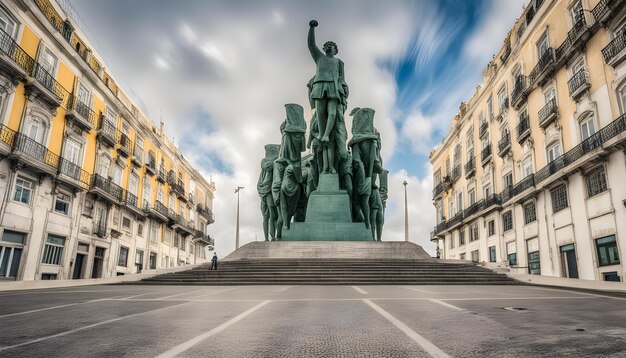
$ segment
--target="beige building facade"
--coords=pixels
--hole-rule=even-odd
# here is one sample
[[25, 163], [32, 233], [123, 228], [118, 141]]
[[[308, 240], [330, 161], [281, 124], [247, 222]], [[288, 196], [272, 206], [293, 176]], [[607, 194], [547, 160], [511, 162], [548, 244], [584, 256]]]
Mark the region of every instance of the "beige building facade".
[[492, 265], [509, 266], [515, 271], [541, 275], [608, 281], [624, 281], [626, 248], [626, 2], [622, 0], [531, 0], [504, 41], [504, 45], [485, 70], [483, 82], [468, 102], [462, 103], [448, 133], [440, 145], [432, 150], [430, 157], [434, 175], [433, 199], [437, 223], [430, 240], [437, 243], [440, 257], [472, 260]]
[[117, 83], [85, 34], [67, 0], [9, 0], [0, 2], [0, 280], [31, 280], [101, 278], [140, 272], [144, 270], [202, 263], [206, 261], [207, 250], [215, 244], [206, 229], [214, 222], [212, 204], [216, 185], [202, 176], [186, 159], [164, 132], [163, 124], [156, 125], [143, 114]]

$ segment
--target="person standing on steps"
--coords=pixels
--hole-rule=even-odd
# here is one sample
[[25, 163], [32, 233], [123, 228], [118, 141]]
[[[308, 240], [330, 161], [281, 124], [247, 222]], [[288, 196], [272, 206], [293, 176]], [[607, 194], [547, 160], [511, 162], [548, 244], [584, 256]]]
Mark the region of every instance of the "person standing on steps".
[[215, 252], [211, 260], [211, 270], [217, 270], [218, 260], [217, 254]]

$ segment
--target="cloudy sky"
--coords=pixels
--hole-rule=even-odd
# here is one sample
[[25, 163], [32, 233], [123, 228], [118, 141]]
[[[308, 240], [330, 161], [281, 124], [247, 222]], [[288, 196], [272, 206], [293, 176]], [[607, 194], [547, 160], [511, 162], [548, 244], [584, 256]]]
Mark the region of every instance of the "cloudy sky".
[[162, 113], [167, 132], [181, 148], [186, 158], [215, 181], [217, 190], [214, 208], [216, 223], [210, 227], [221, 257], [234, 250], [236, 202], [235, 186], [244, 186], [241, 196], [241, 243], [262, 239], [260, 205], [256, 185], [264, 144], [280, 142], [279, 126], [284, 118], [284, 103], [298, 103], [308, 109], [306, 84], [316, 70], [305, 43], [309, 20], [318, 19], [317, 38], [319, 46], [329, 39], [337, 42], [350, 90], [349, 107], [370, 107], [376, 109], [375, 124], [382, 135], [385, 166], [390, 170], [388, 206], [383, 240], [403, 240], [403, 179], [408, 181], [410, 239], [433, 253], [435, 248], [428, 240], [436, 217], [432, 204], [432, 179], [427, 153], [445, 135], [461, 101], [469, 98], [481, 80], [484, 68], [501, 46], [505, 36], [520, 13], [525, 0], [496, 0], [334, 1], [240, 0], [236, 1], [168, 0], [71, 0], [115, 78], [140, 101], [144, 112], [157, 123]]

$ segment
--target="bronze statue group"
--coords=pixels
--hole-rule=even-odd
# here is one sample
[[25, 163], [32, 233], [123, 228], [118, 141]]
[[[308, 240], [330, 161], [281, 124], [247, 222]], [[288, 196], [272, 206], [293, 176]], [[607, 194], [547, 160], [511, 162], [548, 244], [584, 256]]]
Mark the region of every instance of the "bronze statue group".
[[[261, 202], [265, 240], [281, 240], [282, 230], [289, 230], [291, 221], [301, 222], [305, 221], [308, 196], [318, 188], [320, 174], [338, 175], [340, 189], [347, 192], [350, 199], [353, 222], [363, 222], [366, 228], [371, 230], [373, 240], [381, 241], [387, 195], [387, 181], [388, 171], [384, 169], [380, 154], [381, 138], [373, 123], [375, 111], [370, 108], [355, 108], [351, 111], [352, 121], [352, 137], [348, 143], [344, 117], [349, 89], [344, 77], [344, 63], [334, 56], [339, 52], [335, 42], [326, 42], [323, 47], [324, 53], [316, 46], [314, 30], [318, 22], [314, 20], [309, 23], [308, 48], [316, 64], [316, 74], [307, 84], [311, 108], [315, 109], [308, 138], [305, 137], [306, 125], [302, 106], [295, 104], [286, 104], [286, 118], [280, 126], [281, 144], [269, 144], [265, 146], [265, 156], [261, 162], [261, 170], [257, 187]], [[301, 157], [306, 148], [311, 149], [312, 155]]]

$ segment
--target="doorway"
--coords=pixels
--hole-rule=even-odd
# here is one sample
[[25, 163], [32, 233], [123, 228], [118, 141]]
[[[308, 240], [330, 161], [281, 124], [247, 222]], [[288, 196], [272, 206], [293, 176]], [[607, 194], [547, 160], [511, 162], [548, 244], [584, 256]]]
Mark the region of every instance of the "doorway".
[[79, 243], [78, 246], [76, 256], [74, 262], [74, 266], [73, 270], [72, 279], [79, 279], [84, 278], [84, 268], [86, 261], [86, 257], [88, 256], [89, 248], [89, 244]]
[[102, 276], [103, 265], [105, 253], [105, 248], [100, 247], [96, 247], [94, 257], [94, 259], [92, 271], [91, 278], [101, 278]]
[[560, 247], [561, 259], [561, 269], [563, 277], [572, 278], [579, 278], [576, 257], [574, 244], [568, 244]]

